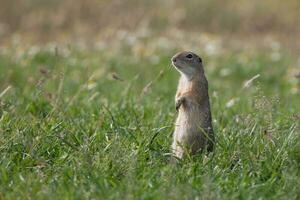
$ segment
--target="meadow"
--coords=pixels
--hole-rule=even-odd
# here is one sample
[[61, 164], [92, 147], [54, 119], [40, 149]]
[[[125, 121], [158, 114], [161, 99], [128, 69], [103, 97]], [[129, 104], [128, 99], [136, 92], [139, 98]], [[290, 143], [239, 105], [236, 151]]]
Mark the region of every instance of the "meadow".
[[[299, 1], [260, 0], [244, 1], [190, 0], [185, 1], [175, 0], [164, 1], [154, 0], [76, 0], [45, 1], [35, 0], [2, 0], [0, 10], [0, 199], [198, 199], [300, 199], [300, 63], [299, 56], [300, 38]], [[172, 135], [177, 114], [174, 100], [179, 74], [171, 65], [170, 59], [176, 52], [190, 49], [201, 56], [208, 81], [214, 130], [216, 135], [215, 151], [211, 154], [201, 154], [181, 160], [176, 164], [170, 164]]]
[[0, 193], [2, 199], [260, 199], [299, 199], [300, 194], [299, 75], [295, 75], [297, 63], [295, 57], [285, 52], [278, 43], [274, 42], [267, 49], [235, 49], [225, 51], [213, 41], [205, 40], [202, 46], [195, 48], [194, 42], [186, 43], [186, 48], [193, 50], [202, 56], [209, 85], [214, 128], [216, 135], [216, 146], [214, 154], [189, 157], [175, 165], [169, 164], [173, 128], [176, 115], [174, 104], [174, 97], [179, 74], [170, 66], [170, 57], [181, 49], [177, 46], [171, 46], [166, 38], [137, 38], [127, 35], [119, 38], [117, 42], [110, 45], [96, 44], [94, 48], [89, 49], [79, 45], [69, 46], [55, 45], [22, 47], [15, 43], [9, 48], [2, 48], [0, 60], [0, 155]]

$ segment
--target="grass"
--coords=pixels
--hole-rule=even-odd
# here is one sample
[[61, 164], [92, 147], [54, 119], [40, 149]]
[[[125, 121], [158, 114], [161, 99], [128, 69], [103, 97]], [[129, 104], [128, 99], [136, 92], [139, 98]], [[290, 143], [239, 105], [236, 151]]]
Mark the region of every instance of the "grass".
[[[295, 58], [281, 50], [279, 59], [271, 58], [269, 51], [230, 51], [212, 56], [202, 52], [209, 85], [214, 127], [217, 144], [213, 155], [199, 155], [182, 161], [177, 165], [169, 164], [173, 125], [176, 115], [174, 104], [174, 96], [179, 74], [170, 67], [169, 59], [179, 49], [173, 48], [159, 48], [150, 53], [122, 44], [118, 50], [81, 50], [77, 48], [58, 48], [26, 49], [16, 46], [2, 52], [0, 61], [0, 199], [300, 199], [300, 181], [299, 80], [291, 74], [291, 70], [296, 64]], [[247, 87], [242, 85], [257, 74], [261, 75]]]

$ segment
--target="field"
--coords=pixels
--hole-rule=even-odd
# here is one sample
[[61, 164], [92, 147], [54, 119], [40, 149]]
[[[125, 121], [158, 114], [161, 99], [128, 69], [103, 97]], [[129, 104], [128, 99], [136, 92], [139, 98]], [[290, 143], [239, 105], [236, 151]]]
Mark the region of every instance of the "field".
[[[278, 4], [267, 1], [258, 5], [242, 1], [242, 7], [235, 6], [235, 1], [228, 1], [225, 7], [220, 6], [217, 1], [188, 1], [186, 9], [176, 9], [176, 3], [160, 5], [160, 1], [111, 1], [94, 1], [73, 5], [73, 1], [54, 1], [46, 5], [38, 1], [24, 1], [14, 0], [24, 7], [13, 6], [9, 1], [2, 2], [7, 11], [1, 12], [0, 35], [0, 87], [0, 199], [300, 199], [300, 89], [299, 30], [298, 9], [298, 1], [287, 1], [277, 13]], [[180, 50], [191, 50], [201, 55], [209, 85], [214, 130], [216, 134], [216, 147], [214, 153], [189, 157], [174, 164], [170, 164], [172, 136], [176, 114], [174, 98], [179, 74], [171, 65], [170, 58]], [[101, 16], [125, 7], [131, 14], [120, 12], [109, 20]], [[49, 7], [57, 9], [57, 15], [50, 15]], [[91, 36], [89, 26], [93, 26], [92, 32], [98, 32]], [[202, 14], [195, 8], [204, 7]], [[143, 23], [138, 24], [138, 18], [144, 18]], [[198, 29], [193, 27], [201, 20]], [[217, 17], [208, 15], [217, 12]], [[124, 25], [122, 19], [129, 23]], [[103, 13], [98, 11], [105, 8]]]
[[170, 65], [170, 57], [180, 49], [164, 48], [159, 40], [155, 46], [153, 40], [145, 43], [138, 40], [129, 44], [126, 38], [118, 41], [119, 48], [115, 51], [108, 51], [107, 47], [89, 50], [79, 48], [46, 46], [44, 48], [32, 47], [24, 50], [17, 45], [2, 51], [0, 62], [1, 100], [0, 138], [1, 144], [1, 164], [0, 191], [3, 199], [13, 199], [22, 197], [30, 199], [89, 199], [98, 197], [116, 199], [122, 198], [153, 199], [169, 198], [180, 199], [254, 199], [261, 198], [298, 199], [300, 194], [299, 80], [293, 74], [294, 58], [284, 54], [276, 42], [268, 51], [237, 51], [233, 53], [204, 51], [200, 53], [204, 59], [206, 73], [210, 84], [210, 91], [214, 127], [216, 134], [216, 151], [211, 155], [200, 155], [184, 160], [177, 165], [169, 164], [173, 125], [176, 114], [174, 106], [174, 96], [179, 75]]

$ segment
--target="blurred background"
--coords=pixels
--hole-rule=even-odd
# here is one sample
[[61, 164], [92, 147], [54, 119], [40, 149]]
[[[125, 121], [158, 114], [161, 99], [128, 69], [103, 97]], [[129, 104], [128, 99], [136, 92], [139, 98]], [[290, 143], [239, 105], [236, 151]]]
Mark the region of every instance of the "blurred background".
[[130, 34], [144, 37], [162, 35], [173, 40], [188, 40], [193, 37], [186, 33], [196, 34], [196, 38], [201, 34], [210, 37], [218, 37], [221, 41], [230, 43], [240, 41], [245, 45], [261, 45], [261, 42], [250, 42], [267, 38], [267, 42], [272, 38], [287, 46], [294, 52], [299, 50], [300, 38], [300, 19], [299, 15], [300, 5], [300, 0], [289, 0], [285, 1], [275, 0], [254, 0], [250, 1], [242, 0], [238, 1], [230, 0], [219, 1], [215, 0], [188, 0], [184, 1], [176, 0], [166, 0], [162, 1], [156, 0], [62, 0], [1, 0], [0, 15], [0, 43], [9, 44], [11, 40], [17, 38], [24, 43], [44, 43], [56, 41], [68, 43], [72, 42], [95, 43], [95, 41], [107, 41]]

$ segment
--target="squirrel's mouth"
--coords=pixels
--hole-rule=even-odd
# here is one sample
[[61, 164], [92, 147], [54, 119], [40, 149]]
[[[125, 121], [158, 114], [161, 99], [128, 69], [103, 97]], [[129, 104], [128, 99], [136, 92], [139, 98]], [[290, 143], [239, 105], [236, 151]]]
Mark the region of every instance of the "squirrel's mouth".
[[179, 64], [178, 62], [174, 62], [172, 59], [172, 64], [175, 68], [180, 69], [182, 68]]

